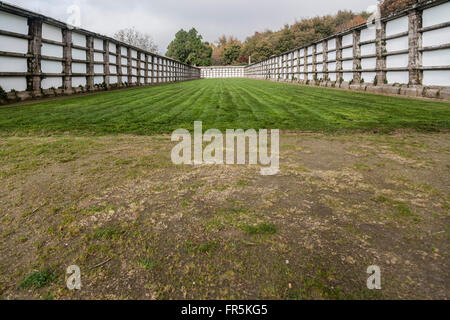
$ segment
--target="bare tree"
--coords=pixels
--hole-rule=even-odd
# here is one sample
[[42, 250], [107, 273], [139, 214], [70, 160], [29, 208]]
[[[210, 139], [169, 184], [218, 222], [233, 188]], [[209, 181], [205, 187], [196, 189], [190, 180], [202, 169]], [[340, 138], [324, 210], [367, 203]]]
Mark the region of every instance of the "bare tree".
[[143, 33], [137, 30], [133, 27], [134, 28], [128, 28], [120, 30], [114, 34], [114, 38], [120, 41], [139, 48], [149, 52], [158, 53], [158, 47], [155, 43], [152, 37], [148, 34]]

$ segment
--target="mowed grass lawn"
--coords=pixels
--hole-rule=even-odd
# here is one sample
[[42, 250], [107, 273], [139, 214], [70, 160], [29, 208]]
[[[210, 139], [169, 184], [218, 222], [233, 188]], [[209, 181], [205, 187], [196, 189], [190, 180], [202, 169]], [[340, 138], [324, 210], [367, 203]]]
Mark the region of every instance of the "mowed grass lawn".
[[284, 130], [313, 131], [369, 131], [374, 130], [386, 132], [398, 129], [437, 130], [447, 130], [450, 126], [450, 103], [409, 99], [369, 94], [245, 79], [209, 79], [150, 87], [100, 93], [86, 96], [65, 98], [28, 105], [0, 108], [0, 132], [17, 134], [70, 132], [77, 133], [111, 134], [118, 133], [145, 134], [167, 133], [179, 128], [192, 129], [194, 120], [203, 121], [204, 129], [211, 128], [223, 129], [276, 128]]

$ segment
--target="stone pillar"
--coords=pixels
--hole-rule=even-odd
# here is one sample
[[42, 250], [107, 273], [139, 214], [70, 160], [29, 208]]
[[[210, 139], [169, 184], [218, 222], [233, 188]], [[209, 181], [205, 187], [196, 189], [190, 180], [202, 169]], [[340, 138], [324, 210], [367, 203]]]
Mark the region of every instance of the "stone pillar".
[[337, 36], [336, 39], [336, 71], [337, 79], [336, 77], [337, 82], [340, 82], [343, 77], [342, 64], [342, 36]]
[[359, 84], [361, 80], [361, 58], [360, 41], [360, 37], [361, 31], [359, 30], [354, 30], [353, 33], [353, 81], [355, 84]]
[[308, 81], [308, 47], [304, 47], [304, 80], [305, 82]]
[[27, 77], [27, 91], [31, 91], [33, 96], [41, 96], [41, 59], [42, 37], [42, 21], [38, 19], [30, 18], [28, 21], [30, 39], [28, 45], [28, 52], [31, 56], [27, 60], [27, 71], [29, 75]]
[[409, 85], [419, 85], [422, 83], [423, 73], [421, 69], [422, 63], [422, 55], [420, 50], [419, 50], [422, 46], [422, 33], [418, 31], [422, 28], [422, 12], [416, 9], [408, 13], [410, 14], [408, 15], [409, 25], [409, 33], [408, 37], [409, 43], [409, 61], [408, 65], [409, 75]]
[[149, 84], [149, 73], [148, 69], [149, 65], [148, 59], [149, 61], [149, 57], [146, 53], [145, 56], [145, 61], [144, 65], [145, 69], [144, 74], [145, 78], [144, 79], [144, 84], [147, 85]]
[[63, 81], [64, 93], [71, 94], [73, 90], [72, 87], [72, 31], [68, 29], [63, 29], [63, 41], [64, 45], [63, 52], [63, 68], [64, 72]]
[[137, 52], [137, 81], [140, 86], [141, 83], [141, 53], [139, 52]]
[[121, 47], [120, 45], [116, 45], [116, 72], [118, 81], [117, 81], [119, 88], [121, 85], [122, 87], [125, 81], [126, 83], [127, 81], [126, 74], [125, 77], [126, 82], [124, 79], [122, 69], [122, 58]]
[[103, 43], [103, 49], [104, 73], [104, 82], [107, 88], [110, 84], [110, 73], [109, 54], [109, 42], [108, 40], [104, 40]]
[[87, 43], [86, 45], [87, 49], [87, 89], [89, 90], [93, 90], [94, 88], [94, 39], [91, 35], [86, 37]]
[[323, 68], [324, 80], [327, 81], [328, 81], [329, 77], [328, 76], [328, 41], [326, 40], [324, 40], [322, 44], [323, 49], [323, 64], [322, 62]]
[[156, 82], [155, 79], [155, 60], [156, 62], [155, 56], [151, 55], [153, 56], [150, 57], [152, 66], [151, 69], [151, 84], [154, 84]]
[[377, 79], [378, 85], [383, 85], [386, 80], [386, 57], [383, 55], [386, 51], [386, 23], [380, 20], [379, 27], [376, 31], [376, 65]]

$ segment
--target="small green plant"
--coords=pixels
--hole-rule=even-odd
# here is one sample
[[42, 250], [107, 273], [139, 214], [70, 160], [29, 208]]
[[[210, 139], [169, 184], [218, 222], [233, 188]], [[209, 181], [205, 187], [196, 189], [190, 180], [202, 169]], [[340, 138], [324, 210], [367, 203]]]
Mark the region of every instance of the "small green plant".
[[274, 234], [278, 231], [275, 225], [270, 223], [260, 223], [262, 224], [254, 225], [247, 225], [243, 226], [243, 229], [245, 233], [252, 235], [272, 234]]
[[43, 287], [49, 284], [55, 280], [56, 278], [56, 273], [49, 269], [45, 269], [43, 270], [34, 272], [29, 275], [23, 279], [19, 286], [20, 288], [25, 289], [32, 289], [30, 288], [38, 289]]
[[349, 85], [352, 85], [354, 81], [352, 78], [349, 83]]
[[139, 261], [142, 266], [147, 270], [150, 270], [156, 267], [157, 267], [158, 263], [153, 260], [146, 258], [144, 258]]
[[378, 78], [379, 77], [375, 76], [373, 81], [373, 85], [376, 86], [378, 85]]
[[0, 87], [0, 100], [6, 100], [7, 98], [7, 94], [1, 86]]
[[364, 84], [365, 82], [364, 78], [361, 78], [360, 83], [360, 84]]
[[384, 84], [388, 84], [388, 80], [385, 78], [383, 81]]

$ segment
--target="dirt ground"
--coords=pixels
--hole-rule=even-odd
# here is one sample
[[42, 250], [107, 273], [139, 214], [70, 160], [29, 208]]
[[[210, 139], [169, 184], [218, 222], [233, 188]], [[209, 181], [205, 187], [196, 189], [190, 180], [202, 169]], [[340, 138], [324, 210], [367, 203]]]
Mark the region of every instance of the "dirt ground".
[[[5, 299], [347, 299], [447, 299], [450, 295], [449, 257], [450, 207], [450, 134], [403, 132], [390, 135], [370, 134], [333, 135], [285, 133], [281, 137], [281, 173], [275, 176], [261, 176], [258, 166], [174, 166], [170, 160], [172, 144], [169, 136], [114, 136], [0, 137], [0, 297]], [[71, 265], [81, 266], [82, 290], [70, 292], [66, 287], [66, 268]], [[382, 289], [373, 291], [366, 288], [367, 268], [371, 265], [379, 265], [382, 275]]]

